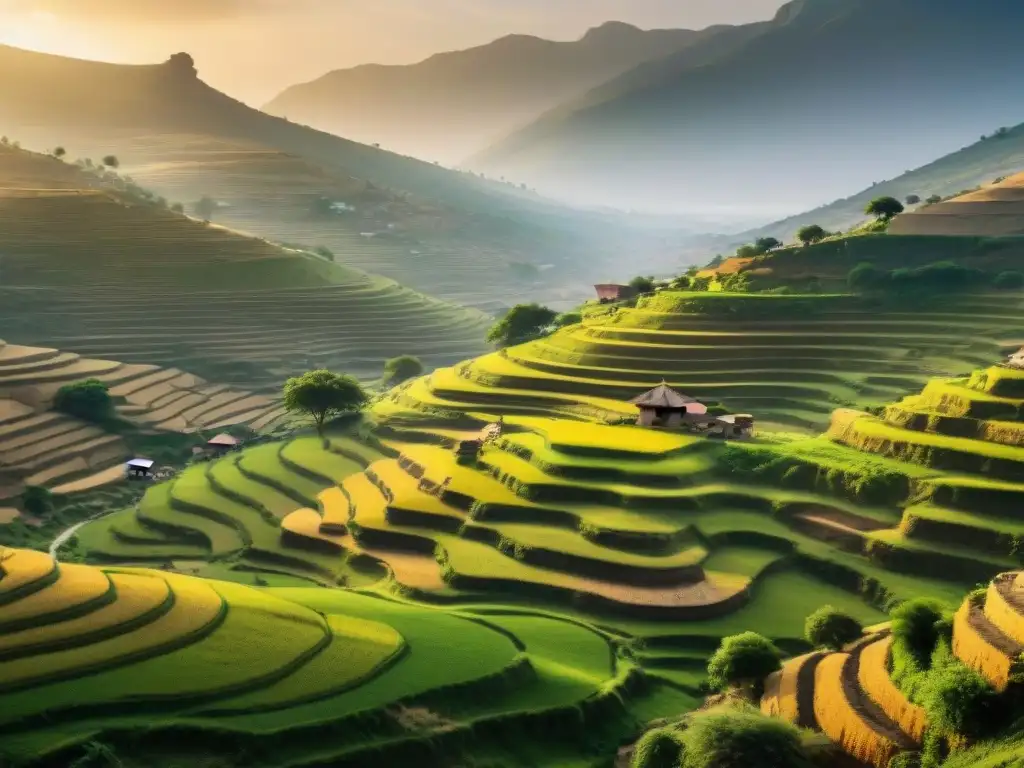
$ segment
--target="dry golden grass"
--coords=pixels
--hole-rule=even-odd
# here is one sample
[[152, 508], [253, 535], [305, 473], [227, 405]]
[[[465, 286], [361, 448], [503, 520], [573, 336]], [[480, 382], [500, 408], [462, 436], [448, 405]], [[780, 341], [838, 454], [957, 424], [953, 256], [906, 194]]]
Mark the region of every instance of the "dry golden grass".
[[31, 618], [61, 611], [89, 602], [105, 594], [110, 588], [111, 580], [101, 571], [93, 567], [63, 563], [60, 567], [60, 575], [56, 582], [13, 603], [4, 607], [0, 613], [0, 624]]
[[[766, 680], [764, 693], [759, 706], [764, 714], [784, 719], [792, 723], [806, 726], [813, 717], [813, 691], [801, 690], [800, 682], [801, 672], [822, 657], [821, 652], [814, 652], [786, 661], [782, 669], [774, 673]], [[811, 705], [808, 711], [802, 711], [810, 696]]]
[[888, 660], [892, 638], [887, 637], [871, 644], [862, 651], [858, 675], [858, 681], [863, 689], [870, 697], [900, 729], [917, 743], [921, 743], [927, 723], [926, 712], [921, 708], [911, 703], [891, 680], [888, 670]]
[[874, 730], [852, 705], [844, 687], [843, 676], [843, 667], [849, 658], [849, 654], [838, 653], [830, 655], [819, 663], [815, 676], [814, 711], [819, 727], [831, 740], [856, 759], [879, 768], [885, 768], [893, 757], [900, 752], [900, 747], [893, 741]]
[[322, 508], [323, 514], [321, 523], [328, 531], [333, 526], [338, 527], [346, 525], [349, 521], [350, 511], [350, 504], [348, 499], [339, 487], [330, 487], [319, 494], [318, 499]]
[[46, 577], [54, 571], [57, 566], [55, 561], [47, 554], [29, 550], [0, 548], [0, 598], [30, 584]]
[[13, 522], [20, 517], [20, 512], [17, 508], [9, 507], [0, 507], [0, 525], [7, 525]]
[[983, 611], [966, 599], [954, 617], [953, 646], [954, 654], [965, 664], [975, 670], [989, 681], [995, 689], [1001, 692], [1006, 690], [1016, 666], [1017, 658], [1024, 649], [1020, 645], [1009, 642], [1017, 648], [999, 647], [1008, 639], [1004, 634], [1000, 639], [1000, 633], [991, 626]]
[[1012, 572], [997, 576], [990, 585], [987, 593], [984, 612], [986, 616], [998, 629], [1018, 643], [1024, 644], [1024, 614], [1018, 608], [1024, 604], [1024, 572]]

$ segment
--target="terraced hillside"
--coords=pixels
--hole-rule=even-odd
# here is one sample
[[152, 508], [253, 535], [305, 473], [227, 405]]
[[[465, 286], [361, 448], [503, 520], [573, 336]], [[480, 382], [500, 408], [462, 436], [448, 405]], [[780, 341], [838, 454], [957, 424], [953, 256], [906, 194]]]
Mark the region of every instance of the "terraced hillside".
[[[0, 728], [6, 758], [41, 758], [49, 764], [65, 764], [95, 742], [152, 766], [165, 759], [230, 758], [251, 750], [270, 766], [397, 764], [452, 759], [459, 755], [513, 766], [592, 765], [651, 712], [687, 707], [689, 699], [675, 688], [646, 684], [637, 664], [624, 656], [615, 637], [581, 622], [512, 609], [446, 611], [374, 595], [305, 588], [256, 589], [224, 581], [207, 581], [162, 571], [57, 564], [44, 554], [10, 549], [0, 554]], [[577, 755], [589, 752], [596, 758], [577, 764]], [[518, 737], [528, 728], [535, 738]]]
[[[589, 313], [582, 324], [565, 328], [547, 337], [439, 371], [391, 394], [392, 410], [410, 409], [431, 412], [551, 414], [589, 418], [633, 418], [636, 411], [625, 401], [664, 379], [680, 391], [709, 403], [719, 403], [732, 412], [753, 413], [762, 424], [818, 431], [826, 427], [831, 410], [842, 405], [879, 406], [921, 386], [930, 375], [960, 373], [1000, 357], [1001, 351], [1024, 338], [1019, 294], [960, 295], [932, 303], [883, 302], [847, 295], [791, 295], [662, 293], [636, 307]], [[955, 328], [948, 323], [952, 312], [959, 318]]]
[[89, 379], [103, 381], [117, 404], [118, 415], [148, 432], [189, 432], [243, 425], [259, 430], [271, 428], [285, 420], [284, 410], [276, 401], [223, 385], [214, 385], [181, 370], [92, 359], [54, 349], [17, 346], [0, 341], [0, 465], [4, 481], [0, 485], [0, 506], [15, 507], [13, 499], [27, 486], [45, 486], [60, 494], [80, 493], [122, 480], [131, 449], [121, 434], [49, 409], [60, 387]]
[[[906, 691], [897, 678], [895, 654], [906, 655], [906, 648], [894, 649], [894, 639], [888, 627], [868, 634], [836, 653], [819, 651], [793, 659], [767, 680], [760, 708], [767, 714], [782, 717], [800, 726], [821, 731], [860, 763], [886, 768], [897, 755], [921, 752], [929, 731], [939, 728], [922, 705], [921, 691]], [[963, 665], [981, 674], [995, 692], [1006, 696], [996, 707], [1012, 712], [1013, 692], [1007, 689], [1022, 685], [1024, 665], [1024, 572], [1014, 571], [998, 575], [983, 593], [964, 600], [955, 616], [949, 642], [952, 657], [941, 662], [946, 665]], [[985, 744], [980, 756], [991, 756], [994, 744]], [[998, 708], [989, 717], [997, 717]]]
[[108, 190], [68, 188], [67, 167], [60, 162], [0, 147], [0, 324], [8, 341], [53, 347], [90, 357], [182, 368], [213, 380], [256, 390], [275, 391], [286, 377], [319, 365], [348, 371], [367, 381], [379, 378], [386, 358], [415, 351], [429, 365], [451, 364], [481, 350], [486, 319], [482, 314], [433, 300], [378, 277], [330, 263], [311, 254], [285, 249]]
[[890, 225], [890, 233], [896, 235], [939, 235], [950, 236], [1019, 237], [1024, 235], [1024, 173], [1019, 173], [1003, 181], [945, 202], [923, 207], [898, 217]]

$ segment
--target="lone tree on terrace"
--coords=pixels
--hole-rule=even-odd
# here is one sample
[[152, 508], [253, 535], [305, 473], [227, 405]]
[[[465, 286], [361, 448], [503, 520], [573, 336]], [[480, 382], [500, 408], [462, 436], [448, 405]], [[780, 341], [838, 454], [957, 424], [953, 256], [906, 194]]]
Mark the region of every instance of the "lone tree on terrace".
[[903, 213], [905, 209], [903, 204], [895, 198], [890, 196], [875, 198], [868, 205], [865, 210], [866, 214], [875, 216], [877, 220], [888, 222], [900, 214]]
[[921, 199], [919, 195], [911, 194], [905, 197], [905, 203], [908, 205], [916, 205], [920, 203]]
[[423, 374], [425, 369], [421, 360], [417, 357], [410, 355], [403, 355], [386, 361], [384, 368], [384, 382], [386, 386], [392, 387]]
[[754, 245], [759, 254], [764, 254], [781, 247], [783, 243], [775, 237], [761, 237], [755, 241]]
[[65, 157], [67, 153], [65, 148], [61, 146], [57, 146], [52, 152], [53, 156], [58, 159], [61, 159]]
[[487, 341], [494, 343], [501, 347], [511, 346], [529, 341], [539, 336], [546, 328], [554, 323], [558, 315], [555, 311], [535, 303], [516, 305], [499, 321], [488, 332]]
[[194, 212], [204, 220], [210, 220], [218, 208], [216, 201], [208, 196], [204, 196], [194, 204]]
[[724, 638], [719, 648], [711, 658], [708, 665], [708, 680], [713, 688], [720, 690], [736, 686], [751, 686], [757, 689], [768, 675], [781, 668], [781, 652], [770, 640], [754, 632], [747, 632]]
[[54, 409], [72, 416], [91, 422], [103, 422], [112, 416], [114, 412], [114, 406], [106, 384], [96, 379], [89, 379], [60, 387], [54, 399], [53, 404]]
[[837, 651], [847, 644], [862, 636], [863, 632], [862, 625], [854, 618], [837, 610], [833, 606], [827, 605], [814, 612], [805, 621], [805, 638], [816, 647], [822, 647]]
[[653, 276], [646, 276], [638, 275], [630, 280], [628, 285], [640, 294], [645, 294], [652, 293], [655, 288], [655, 282]]
[[821, 241], [827, 237], [828, 233], [822, 226], [814, 224], [802, 227], [797, 233], [798, 238], [805, 247]]
[[315, 424], [318, 434], [322, 435], [324, 426], [328, 421], [347, 413], [352, 413], [361, 410], [368, 400], [368, 396], [359, 382], [352, 376], [334, 373], [327, 370], [315, 370], [287, 380], [284, 386], [283, 397], [285, 408], [292, 413], [303, 413], [311, 417]]
[[120, 167], [120, 162], [118, 158], [114, 155], [107, 155], [102, 160], [102, 164], [109, 168], [116, 169]]

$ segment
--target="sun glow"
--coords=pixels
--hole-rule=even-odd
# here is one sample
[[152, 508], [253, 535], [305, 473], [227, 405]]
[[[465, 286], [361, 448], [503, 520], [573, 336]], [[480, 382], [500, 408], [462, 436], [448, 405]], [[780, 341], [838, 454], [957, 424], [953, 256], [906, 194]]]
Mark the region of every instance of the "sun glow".
[[31, 50], [82, 58], [94, 58], [100, 53], [92, 43], [88, 36], [53, 14], [44, 12], [22, 13], [0, 11], [0, 44], [8, 45]]

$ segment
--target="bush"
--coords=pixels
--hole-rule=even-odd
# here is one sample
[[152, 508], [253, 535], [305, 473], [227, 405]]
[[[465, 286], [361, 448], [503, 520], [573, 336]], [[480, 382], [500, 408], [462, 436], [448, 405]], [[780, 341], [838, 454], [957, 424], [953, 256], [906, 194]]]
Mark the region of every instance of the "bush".
[[724, 638], [719, 648], [711, 658], [708, 665], [708, 673], [709, 683], [716, 689], [720, 690], [743, 683], [751, 682], [758, 684], [771, 673], [781, 668], [781, 654], [778, 648], [768, 639], [754, 632], [747, 632]]
[[925, 667], [941, 636], [941, 627], [945, 620], [946, 606], [940, 601], [928, 598], [918, 598], [903, 603], [891, 612], [892, 626], [892, 634], [895, 642], [902, 644], [921, 666]]
[[930, 726], [945, 736], [959, 736], [975, 739], [992, 733], [999, 728], [1002, 721], [1003, 705], [997, 692], [976, 672], [960, 663], [954, 663], [932, 673], [924, 691], [923, 706], [928, 715]]
[[627, 284], [639, 294], [648, 294], [653, 292], [655, 288], [655, 282], [653, 277], [636, 276]]
[[756, 767], [787, 768], [810, 768], [812, 764], [802, 744], [799, 731], [792, 725], [781, 720], [769, 718], [752, 709], [723, 709], [695, 715], [686, 731], [682, 733], [683, 758], [680, 764], [682, 768], [752, 768]]
[[838, 651], [844, 646], [862, 636], [863, 632], [862, 625], [854, 618], [839, 611], [830, 605], [826, 605], [816, 611], [806, 618], [804, 636], [812, 645]]
[[386, 361], [384, 368], [384, 382], [386, 386], [396, 386], [412, 378], [422, 375], [425, 369], [421, 360], [417, 357], [410, 355], [403, 355]]
[[636, 744], [630, 768], [678, 768], [681, 762], [682, 752], [681, 733], [672, 729], [665, 728], [648, 731]]
[[487, 341], [494, 343], [501, 347], [511, 346], [529, 341], [541, 335], [545, 329], [555, 321], [557, 313], [546, 307], [534, 303], [516, 305], [499, 321], [488, 332]]
[[60, 412], [85, 420], [93, 422], [103, 422], [110, 418], [114, 413], [113, 403], [106, 384], [96, 379], [90, 379], [61, 387], [54, 398], [53, 407]]
[[996, 276], [993, 282], [994, 287], [1005, 290], [1019, 289], [1024, 287], [1024, 273], [1016, 271], [1004, 271]]
[[828, 236], [828, 232], [822, 227], [818, 225], [808, 225], [800, 229], [797, 233], [797, 238], [806, 246], [819, 242]]
[[558, 327], [564, 327], [579, 324], [583, 322], [583, 317], [581, 312], [575, 311], [559, 314], [554, 323]]
[[852, 269], [848, 274], [847, 281], [850, 288], [857, 290], [875, 290], [884, 286], [888, 279], [888, 273], [871, 263], [862, 263]]
[[38, 486], [27, 486], [21, 496], [21, 505], [25, 512], [36, 517], [42, 517], [53, 510], [54, 505], [52, 493], [48, 489]]

